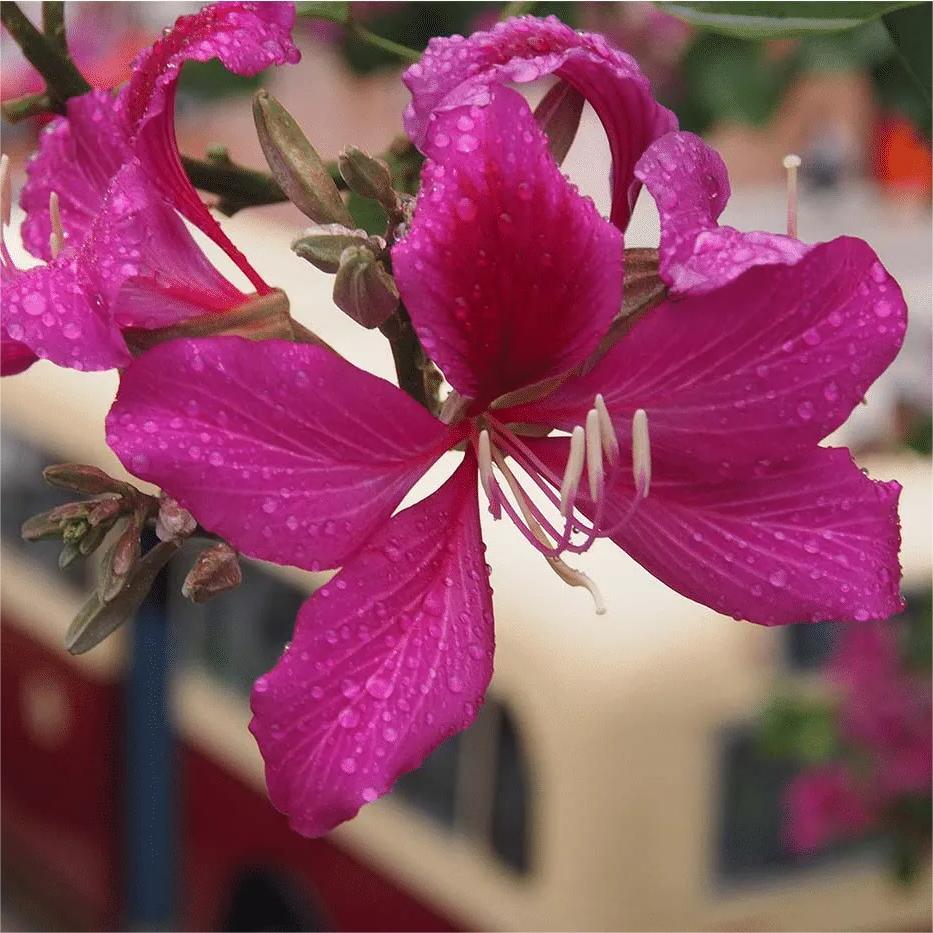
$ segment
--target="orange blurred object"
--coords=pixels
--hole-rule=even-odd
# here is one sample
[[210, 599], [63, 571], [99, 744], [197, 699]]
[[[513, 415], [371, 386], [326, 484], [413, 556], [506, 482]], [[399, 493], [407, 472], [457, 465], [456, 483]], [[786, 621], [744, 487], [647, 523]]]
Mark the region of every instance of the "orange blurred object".
[[929, 198], [931, 193], [931, 175], [933, 171], [933, 159], [930, 144], [922, 139], [909, 121], [900, 117], [881, 119], [876, 129], [875, 138], [875, 174], [881, 184], [900, 193], [909, 193], [919, 198]]

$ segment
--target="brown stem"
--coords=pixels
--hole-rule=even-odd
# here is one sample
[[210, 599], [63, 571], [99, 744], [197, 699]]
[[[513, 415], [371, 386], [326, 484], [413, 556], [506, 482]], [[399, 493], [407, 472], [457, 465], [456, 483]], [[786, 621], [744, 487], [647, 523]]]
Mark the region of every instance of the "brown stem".
[[30, 94], [3, 102], [2, 107], [2, 112], [7, 121], [14, 124], [24, 119], [49, 113], [55, 111], [55, 105], [47, 93], [40, 93]]
[[68, 50], [64, 19], [64, 2], [51, 2], [47, 0], [42, 5], [42, 31], [54, 47], [63, 54], [67, 54]]
[[[86, 93], [92, 89], [70, 59], [58, 39], [43, 34], [25, 15], [14, 0], [4, 0], [0, 5], [0, 19], [27, 59], [39, 72], [46, 81], [48, 95], [55, 111], [63, 113], [65, 102], [71, 97]], [[49, 15], [53, 29], [58, 27], [54, 24], [57, 14], [53, 9]]]
[[431, 368], [404, 305], [400, 304], [397, 312], [379, 327], [380, 332], [386, 337], [390, 344], [400, 388], [429, 411], [435, 412], [438, 407], [436, 393], [437, 387], [433, 383]]

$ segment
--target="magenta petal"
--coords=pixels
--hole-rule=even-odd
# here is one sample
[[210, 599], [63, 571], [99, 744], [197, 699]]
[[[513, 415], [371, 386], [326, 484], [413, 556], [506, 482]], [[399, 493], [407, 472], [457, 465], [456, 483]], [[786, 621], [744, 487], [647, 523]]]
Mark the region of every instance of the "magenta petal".
[[409, 232], [392, 250], [393, 266], [400, 291], [424, 346], [453, 386], [482, 405], [502, 394], [568, 370], [592, 352], [621, 304], [621, 234], [600, 216], [590, 200], [580, 197], [559, 171], [525, 102], [513, 91], [497, 89], [488, 107], [444, 111], [435, 119], [426, 145], [431, 157], [423, 170], [423, 184]]
[[0, 326], [0, 376], [14, 375], [24, 371], [35, 362], [38, 358], [26, 345], [10, 338], [6, 326]]
[[390, 383], [360, 371], [332, 353], [317, 347], [278, 341], [251, 342], [238, 338], [172, 341], [147, 352], [127, 369], [107, 421], [108, 442], [129, 471], [158, 485], [189, 509], [202, 524], [248, 555], [313, 570], [339, 566], [382, 525], [421, 475], [459, 437]]
[[[817, 448], [786, 463], [756, 470], [750, 475], [705, 480], [657, 463], [648, 499], [640, 505], [631, 523], [613, 536], [616, 542], [655, 576], [679, 592], [728, 615], [767, 625], [808, 621], [885, 619], [901, 610], [899, 551], [900, 541], [897, 507], [900, 485], [868, 480], [844, 449]], [[622, 481], [623, 496], [631, 499], [632, 482]]]
[[730, 189], [726, 167], [718, 153], [692, 133], [677, 132], [661, 137], [648, 148], [634, 169], [635, 176], [643, 181], [657, 204], [661, 221], [660, 276], [678, 294], [702, 294], [721, 287], [754, 266], [797, 263], [811, 247], [794, 238], [765, 232], [744, 232], [716, 223], [729, 199]]
[[602, 393], [620, 432], [626, 437], [631, 416], [638, 407], [647, 411], [653, 447], [712, 464], [753, 463], [759, 459], [782, 457], [809, 447], [839, 426], [897, 354], [906, 328], [906, 307], [899, 288], [864, 242], [848, 237], [815, 246], [798, 265], [756, 268], [714, 293], [667, 302], [648, 313], [586, 376], [570, 380], [542, 401], [500, 415], [507, 420], [544, 422], [569, 429], [583, 421], [596, 393]]
[[[653, 575], [682, 594], [727, 615], [766, 625], [813, 621], [885, 619], [901, 610], [897, 503], [901, 487], [895, 482], [873, 482], [860, 471], [846, 449], [816, 448], [783, 462], [725, 475], [704, 472], [688, 462], [666, 456], [654, 458], [650, 491], [627, 525], [611, 535], [613, 540]], [[627, 513], [635, 485], [629, 468], [620, 468], [612, 486], [607, 527]], [[562, 468], [567, 456], [567, 439], [531, 442], [553, 468]]]
[[41, 358], [46, 358], [59, 365], [76, 369], [101, 370], [127, 365], [131, 358], [120, 332], [99, 301], [93, 288], [82, 284], [86, 279], [77, 259], [70, 252], [47, 266], [38, 266], [18, 273], [3, 281], [4, 326], [9, 337], [24, 344]]
[[677, 128], [676, 116], [655, 101], [649, 83], [632, 57], [610, 46], [602, 36], [573, 30], [555, 18], [520, 17], [496, 25], [490, 32], [476, 32], [466, 39], [460, 36], [432, 38], [420, 62], [410, 67], [402, 77], [413, 96], [405, 115], [405, 129], [420, 148], [424, 149], [432, 113], [446, 111], [466, 104], [482, 106], [489, 104], [491, 86], [510, 82], [525, 83], [553, 74], [575, 87], [591, 104], [606, 128], [613, 159], [613, 194], [611, 219], [621, 229], [625, 228], [640, 185], [634, 176], [634, 166], [641, 154], [654, 139]]
[[51, 230], [49, 214], [49, 196], [54, 191], [59, 197], [62, 224], [68, 243], [80, 243], [90, 228], [105, 198], [110, 181], [129, 156], [128, 137], [114, 96], [108, 91], [93, 91], [85, 95], [70, 99], [67, 105], [67, 117], [56, 119], [41, 133], [38, 150], [27, 166], [27, 181], [20, 195], [20, 203], [26, 214], [21, 230], [25, 248], [38, 257], [51, 260], [49, 241]]
[[400, 775], [415, 768], [442, 740], [472, 724], [492, 674], [494, 639], [491, 593], [484, 562], [477, 503], [475, 461], [468, 456], [447, 483], [429, 498], [397, 515], [344, 567], [340, 574], [312, 597], [301, 609], [292, 643], [274, 669], [256, 682], [252, 696], [252, 729], [265, 760], [269, 797], [296, 830], [307, 836], [319, 836], [355, 814], [361, 806], [387, 793]]
[[105, 201], [77, 254], [85, 274], [93, 275], [97, 291], [105, 300], [110, 313], [119, 325], [148, 328], [163, 327], [208, 311], [224, 311], [243, 303], [247, 297], [228, 282], [208, 260], [194, 241], [184, 223], [152, 185], [137, 160], [133, 159], [122, 168], [112, 181]]
[[137, 58], [132, 78], [120, 95], [127, 128], [133, 140], [133, 146], [147, 174], [164, 195], [183, 215], [220, 245], [260, 291], [268, 290], [262, 280], [221, 229], [190, 183], [181, 165], [174, 130], [174, 97], [181, 68], [186, 61], [206, 61], [217, 57], [227, 69], [237, 74], [252, 75], [272, 65], [299, 61], [300, 53], [289, 38], [295, 15], [293, 3], [271, 2], [235, 2], [210, 5], [191, 15], [180, 17], [170, 31]]

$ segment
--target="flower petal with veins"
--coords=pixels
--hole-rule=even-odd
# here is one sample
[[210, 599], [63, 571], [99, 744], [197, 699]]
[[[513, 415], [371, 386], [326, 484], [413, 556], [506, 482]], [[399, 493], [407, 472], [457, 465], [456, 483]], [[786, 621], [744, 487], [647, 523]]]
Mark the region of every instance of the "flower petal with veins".
[[309, 836], [321, 835], [355, 814], [361, 806], [387, 793], [400, 775], [415, 768], [444, 739], [471, 724], [481, 704], [492, 673], [494, 638], [491, 598], [480, 535], [475, 462], [469, 455], [445, 485], [425, 500], [393, 517], [301, 610], [292, 643], [274, 669], [256, 682], [252, 695], [252, 729], [265, 760], [269, 796], [297, 831]]
[[[727, 615], [766, 625], [813, 621], [886, 619], [904, 606], [899, 594], [900, 568], [898, 560], [900, 537], [897, 509], [899, 483], [870, 481], [857, 467], [847, 450], [815, 447], [790, 459], [754, 469], [705, 474], [702, 468], [667, 454], [653, 457], [651, 492], [612, 539], [654, 576], [682, 594]], [[606, 525], [625, 514], [633, 495], [634, 479], [628, 466], [615, 473]], [[566, 438], [527, 442], [553, 468], [566, 461]], [[593, 513], [592, 504], [583, 502], [584, 514]]]
[[668, 301], [650, 311], [586, 376], [569, 378], [545, 399], [497, 413], [506, 420], [551, 424], [568, 430], [583, 421], [596, 393], [602, 393], [620, 436], [628, 436], [631, 416], [638, 407], [647, 410], [653, 447], [684, 458], [714, 465], [752, 463], [765, 458], [782, 458], [815, 444], [840, 425], [898, 353], [906, 328], [906, 306], [899, 288], [866, 243], [848, 237], [815, 246], [798, 265], [757, 267], [713, 293]]
[[744, 232], [716, 223], [730, 197], [730, 188], [726, 168], [719, 154], [692, 133], [674, 132], [661, 137], [650, 146], [635, 166], [634, 173], [644, 184], [658, 205], [661, 229], [659, 273], [675, 294], [703, 294], [720, 288], [754, 266], [779, 264], [792, 265], [802, 259], [811, 247], [797, 239], [779, 234], [759, 232]]
[[393, 385], [357, 369], [333, 353], [311, 345], [277, 341], [251, 342], [234, 336], [169, 342], [147, 352], [127, 369], [107, 421], [108, 443], [131, 473], [158, 485], [195, 515], [200, 523], [249, 556], [314, 570], [340, 566], [381, 527], [414, 484], [444, 451], [461, 439], [464, 430], [446, 427]]
[[228, 70], [241, 75], [253, 75], [272, 65], [298, 62], [300, 54], [290, 37], [295, 15], [294, 3], [282, 2], [231, 2], [210, 5], [191, 15], [180, 17], [171, 30], [135, 59], [132, 78], [120, 93], [120, 103], [133, 148], [151, 181], [182, 214], [222, 247], [261, 293], [269, 289], [222, 230], [189, 181], [180, 161], [174, 129], [174, 99], [182, 65], [187, 61], [207, 61], [217, 57]]
[[424, 152], [433, 116], [441, 117], [445, 112], [466, 105], [487, 106], [495, 86], [526, 83], [553, 74], [578, 90], [591, 104], [605, 127], [612, 155], [612, 222], [624, 231], [641, 184], [633, 175], [635, 162], [654, 139], [678, 128], [675, 115], [655, 101], [650, 85], [634, 58], [614, 48], [600, 35], [575, 31], [554, 17], [540, 18], [525, 16], [497, 24], [492, 30], [477, 32], [465, 39], [461, 36], [432, 38], [421, 60], [407, 69], [402, 78], [413, 95], [405, 114], [405, 130]]
[[425, 145], [430, 158], [423, 170], [423, 184], [408, 233], [392, 250], [393, 268], [404, 301], [425, 348], [461, 395], [473, 398], [477, 409], [503, 394], [567, 371], [593, 351], [621, 304], [622, 249], [620, 232], [600, 216], [591, 201], [580, 196], [561, 174], [527, 105], [513, 90], [497, 88], [488, 107], [444, 111], [434, 123]]

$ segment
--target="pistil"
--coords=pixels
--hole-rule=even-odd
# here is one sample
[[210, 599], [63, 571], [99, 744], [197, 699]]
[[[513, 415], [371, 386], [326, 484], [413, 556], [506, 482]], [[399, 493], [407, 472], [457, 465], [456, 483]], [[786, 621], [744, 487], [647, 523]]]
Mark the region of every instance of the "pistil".
[[787, 233], [789, 237], [797, 238], [798, 186], [798, 170], [802, 161], [799, 155], [789, 154], [783, 158], [783, 165], [787, 173]]

